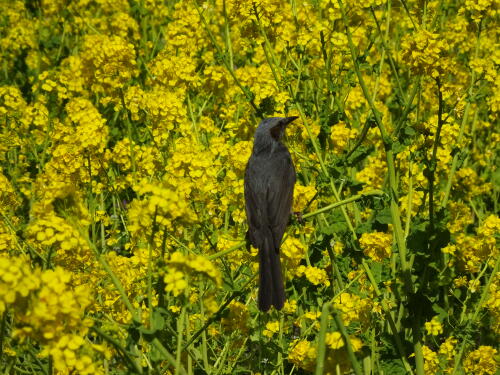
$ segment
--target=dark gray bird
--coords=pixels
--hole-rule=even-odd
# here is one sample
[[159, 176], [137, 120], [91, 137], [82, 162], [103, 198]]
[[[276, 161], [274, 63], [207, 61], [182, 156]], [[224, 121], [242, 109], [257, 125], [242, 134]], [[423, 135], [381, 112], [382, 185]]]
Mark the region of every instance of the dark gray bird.
[[259, 310], [266, 311], [273, 305], [278, 311], [284, 307], [285, 295], [279, 252], [280, 244], [291, 215], [294, 185], [296, 180], [296, 174], [289, 151], [281, 142], [286, 126], [298, 117], [285, 117], [276, 117], [264, 119], [259, 125], [255, 133], [253, 150], [245, 170], [244, 188], [248, 226], [248, 237], [253, 246], [259, 249], [259, 270], [260, 282], [258, 300]]

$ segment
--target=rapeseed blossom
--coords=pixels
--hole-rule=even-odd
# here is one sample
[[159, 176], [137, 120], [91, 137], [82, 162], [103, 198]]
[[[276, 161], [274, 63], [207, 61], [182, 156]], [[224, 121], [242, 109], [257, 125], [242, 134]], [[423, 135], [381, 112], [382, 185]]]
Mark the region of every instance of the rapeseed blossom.
[[[382, 0], [358, 1], [214, 0], [210, 1], [46, 0], [39, 2], [0, 0], [0, 335], [2, 343], [0, 371], [72, 373], [220, 372], [287, 373], [291, 371], [314, 372], [321, 354], [326, 374], [350, 373], [353, 368], [338, 321], [344, 325], [358, 362], [374, 372], [395, 368], [406, 372], [493, 374], [498, 366], [497, 350], [492, 344], [500, 331], [498, 240], [499, 232], [496, 152], [499, 144], [500, 85], [498, 77], [498, 1], [486, 0], [443, 3], [408, 1], [401, 7]], [[287, 298], [283, 311], [259, 316], [256, 308], [259, 252], [247, 245], [243, 179], [256, 126], [263, 117], [298, 116], [284, 137], [297, 171], [293, 211], [299, 215], [291, 220], [279, 250]], [[338, 312], [336, 319], [321, 314], [328, 305]]]
[[360, 240], [360, 245], [363, 250], [365, 255], [377, 262], [381, 262], [385, 259], [391, 256], [392, 252], [391, 248], [392, 242], [392, 235], [388, 233], [376, 232], [372, 233], [365, 233], [361, 236]]

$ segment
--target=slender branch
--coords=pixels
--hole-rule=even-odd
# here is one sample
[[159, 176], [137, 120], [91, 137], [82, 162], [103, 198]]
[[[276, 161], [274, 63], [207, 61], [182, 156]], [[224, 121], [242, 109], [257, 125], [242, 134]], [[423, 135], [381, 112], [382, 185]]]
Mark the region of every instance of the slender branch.
[[92, 325], [91, 330], [93, 331], [106, 341], [115, 347], [115, 348], [130, 365], [130, 366], [136, 373], [141, 374], [143, 373], [142, 368], [138, 365], [137, 361], [132, 358], [130, 354], [117, 340], [100, 329]]
[[440, 139], [441, 130], [443, 125], [443, 119], [442, 117], [444, 104], [442, 95], [440, 79], [436, 77], [438, 100], [438, 122], [434, 140], [432, 152], [431, 159], [428, 165], [428, 171], [427, 176], [429, 187], [428, 185], [429, 193], [429, 214], [430, 230], [432, 234], [434, 231], [435, 222], [434, 201], [434, 192], [435, 174], [437, 166], [437, 150], [439, 145]]
[[382, 196], [387, 194], [381, 190], [373, 190], [367, 192], [352, 196], [344, 200], [336, 202], [321, 208], [315, 211], [303, 215], [303, 219], [308, 218], [330, 210], [337, 207], [365, 198], [369, 196]]

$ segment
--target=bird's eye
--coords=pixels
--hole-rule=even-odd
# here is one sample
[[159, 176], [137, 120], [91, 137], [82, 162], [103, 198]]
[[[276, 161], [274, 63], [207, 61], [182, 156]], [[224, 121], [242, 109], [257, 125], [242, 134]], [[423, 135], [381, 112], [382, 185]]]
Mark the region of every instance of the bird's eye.
[[270, 133], [273, 138], [278, 141], [280, 138], [282, 130], [282, 125], [281, 123], [277, 123], [279, 124], [270, 129]]

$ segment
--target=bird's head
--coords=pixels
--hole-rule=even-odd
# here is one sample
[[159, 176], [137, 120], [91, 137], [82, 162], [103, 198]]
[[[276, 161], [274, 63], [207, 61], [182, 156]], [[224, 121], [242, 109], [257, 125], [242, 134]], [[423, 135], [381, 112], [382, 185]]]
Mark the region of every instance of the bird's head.
[[273, 117], [262, 120], [257, 129], [255, 134], [255, 138], [266, 138], [270, 137], [276, 141], [280, 141], [284, 133], [286, 126], [293, 121], [299, 117], [295, 116], [292, 116], [290, 117]]

